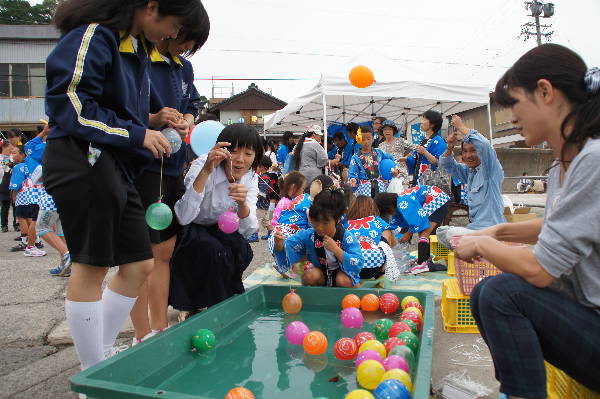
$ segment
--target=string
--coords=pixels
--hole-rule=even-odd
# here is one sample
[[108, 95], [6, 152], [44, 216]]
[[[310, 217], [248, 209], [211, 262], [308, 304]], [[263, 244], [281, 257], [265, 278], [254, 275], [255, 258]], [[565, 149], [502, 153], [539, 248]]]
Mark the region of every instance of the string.
[[163, 171], [164, 160], [164, 156], [165, 155], [161, 156], [161, 161], [160, 176], [159, 191], [159, 195], [158, 202], [162, 202], [162, 197], [163, 197], [162, 193], [162, 189]]

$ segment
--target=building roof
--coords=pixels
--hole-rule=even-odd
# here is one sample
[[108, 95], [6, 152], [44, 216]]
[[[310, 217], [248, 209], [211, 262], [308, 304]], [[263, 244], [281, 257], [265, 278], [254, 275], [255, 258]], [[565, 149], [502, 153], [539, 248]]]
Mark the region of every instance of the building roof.
[[287, 103], [263, 91], [259, 90], [255, 83], [251, 83], [248, 89], [233, 96], [211, 107], [208, 111], [212, 113], [216, 111], [229, 110], [278, 110], [286, 106]]
[[58, 40], [60, 37], [60, 33], [54, 25], [12, 25], [0, 24], [0, 40]]

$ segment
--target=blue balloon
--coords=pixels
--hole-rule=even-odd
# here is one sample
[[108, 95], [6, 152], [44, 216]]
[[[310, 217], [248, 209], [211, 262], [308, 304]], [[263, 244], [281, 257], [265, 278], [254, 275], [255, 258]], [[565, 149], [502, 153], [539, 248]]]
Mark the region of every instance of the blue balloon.
[[395, 162], [393, 160], [389, 159], [383, 159], [379, 164], [379, 170], [381, 177], [386, 180], [390, 180], [393, 178], [392, 171], [396, 166]]
[[190, 139], [190, 144], [195, 154], [199, 156], [208, 153], [216, 144], [218, 136], [225, 127], [224, 125], [216, 121], [208, 120], [197, 125], [192, 132]]
[[381, 382], [376, 388], [373, 392], [375, 399], [411, 399], [411, 396], [408, 390], [404, 384], [398, 380], [394, 379], [388, 379]]

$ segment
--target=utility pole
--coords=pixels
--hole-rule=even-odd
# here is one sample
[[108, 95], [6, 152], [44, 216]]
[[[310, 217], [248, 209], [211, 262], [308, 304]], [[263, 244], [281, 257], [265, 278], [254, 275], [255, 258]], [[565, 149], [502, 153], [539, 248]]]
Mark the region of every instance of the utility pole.
[[554, 3], [544, 3], [538, 0], [534, 0], [532, 1], [525, 1], [525, 9], [531, 11], [531, 15], [534, 19], [534, 22], [528, 22], [522, 25], [522, 29], [520, 34], [524, 39], [525, 41], [532, 37], [535, 37], [538, 46], [542, 44], [542, 36], [547, 40], [545, 41], [550, 41], [551, 37], [554, 32], [549, 30], [552, 28], [552, 24], [540, 24], [540, 16], [543, 18], [551, 18], [554, 14]]

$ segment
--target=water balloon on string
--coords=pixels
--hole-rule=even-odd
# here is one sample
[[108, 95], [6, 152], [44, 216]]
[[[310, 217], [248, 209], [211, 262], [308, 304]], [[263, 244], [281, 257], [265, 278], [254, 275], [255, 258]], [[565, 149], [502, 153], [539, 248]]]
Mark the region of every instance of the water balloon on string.
[[164, 157], [161, 160], [160, 178], [159, 187], [159, 195], [158, 200], [147, 208], [145, 215], [145, 219], [149, 227], [155, 230], [163, 230], [169, 227], [173, 219], [173, 215], [172, 211], [168, 205], [162, 202], [163, 195], [162, 194], [162, 176]]
[[180, 135], [174, 128], [170, 127], [163, 129], [161, 132], [165, 137], [168, 141], [172, 149], [172, 153], [175, 154], [174, 153], [178, 152], [181, 147], [182, 143], [182, 140]]

